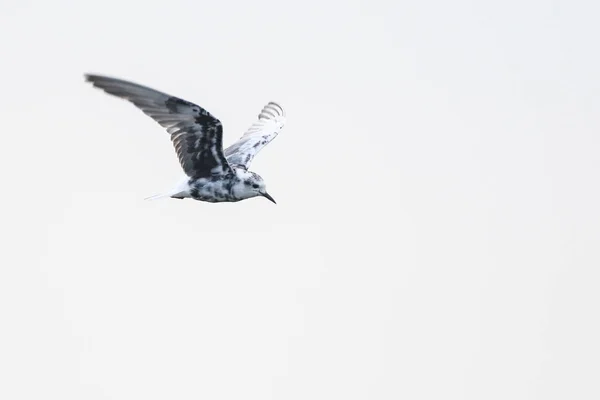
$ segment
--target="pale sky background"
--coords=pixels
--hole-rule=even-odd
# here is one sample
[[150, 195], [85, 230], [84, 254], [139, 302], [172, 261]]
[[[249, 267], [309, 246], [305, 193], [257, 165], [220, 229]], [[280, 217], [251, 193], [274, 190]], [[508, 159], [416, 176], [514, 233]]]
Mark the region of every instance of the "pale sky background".
[[[376, 1], [45, 1], [1, 0], [0, 9], [1, 194], [0, 313], [0, 398], [5, 400], [368, 399], [599, 399], [600, 371], [600, 136], [600, 4], [596, 1]], [[138, 82], [203, 105], [224, 123], [226, 145], [237, 139], [269, 100], [281, 102], [289, 115], [285, 130], [256, 159], [252, 169], [263, 176], [278, 206], [259, 198], [231, 204], [210, 204], [185, 200], [143, 201], [146, 197], [170, 188], [182, 174], [166, 131], [127, 102], [106, 95], [82, 81], [85, 72], [106, 74]]]

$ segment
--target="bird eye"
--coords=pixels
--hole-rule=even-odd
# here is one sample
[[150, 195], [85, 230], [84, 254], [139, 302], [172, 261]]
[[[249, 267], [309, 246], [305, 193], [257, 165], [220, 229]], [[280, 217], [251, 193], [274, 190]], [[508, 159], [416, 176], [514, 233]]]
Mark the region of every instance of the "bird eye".
[[258, 186], [260, 185], [256, 184], [251, 185], [253, 186], [253, 188], [257, 189], [260, 187]]

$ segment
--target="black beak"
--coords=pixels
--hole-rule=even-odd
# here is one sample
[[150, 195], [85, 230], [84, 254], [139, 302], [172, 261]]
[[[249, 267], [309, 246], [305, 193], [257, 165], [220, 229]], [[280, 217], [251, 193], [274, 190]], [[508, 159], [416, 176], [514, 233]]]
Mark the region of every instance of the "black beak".
[[266, 198], [275, 204], [277, 204], [275, 200], [266, 192], [262, 193], [262, 196]]

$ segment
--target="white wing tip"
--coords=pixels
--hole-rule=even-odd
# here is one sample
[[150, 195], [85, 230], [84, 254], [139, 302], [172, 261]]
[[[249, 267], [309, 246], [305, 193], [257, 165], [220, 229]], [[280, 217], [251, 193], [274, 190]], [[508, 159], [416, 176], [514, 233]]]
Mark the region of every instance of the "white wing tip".
[[271, 101], [265, 106], [263, 108], [259, 115], [259, 120], [278, 119], [276, 118], [285, 117], [285, 111], [282, 106], [275, 102]]

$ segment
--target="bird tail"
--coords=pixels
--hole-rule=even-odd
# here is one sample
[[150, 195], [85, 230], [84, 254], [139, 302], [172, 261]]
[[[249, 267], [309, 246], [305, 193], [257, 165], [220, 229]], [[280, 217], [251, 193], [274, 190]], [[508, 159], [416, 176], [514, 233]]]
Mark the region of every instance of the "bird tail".
[[183, 179], [173, 189], [169, 191], [164, 193], [158, 194], [145, 198], [144, 200], [157, 200], [165, 198], [175, 198], [180, 199], [189, 198], [190, 194], [189, 192], [190, 188], [188, 182], [190, 177], [186, 177]]
[[161, 193], [163, 194], [158, 194], [154, 195], [144, 198], [144, 200], [157, 200], [169, 197], [171, 197], [171, 195], [167, 193]]

